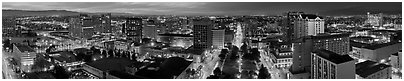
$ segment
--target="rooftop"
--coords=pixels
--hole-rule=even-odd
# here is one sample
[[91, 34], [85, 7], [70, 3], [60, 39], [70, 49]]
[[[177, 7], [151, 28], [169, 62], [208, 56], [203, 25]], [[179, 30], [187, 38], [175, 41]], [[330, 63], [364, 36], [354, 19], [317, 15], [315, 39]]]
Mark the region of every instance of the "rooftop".
[[395, 30], [372, 30], [374, 31], [369, 31], [372, 32], [398, 32]]
[[159, 34], [159, 36], [171, 36], [184, 37], [193, 37], [193, 36], [186, 34]]
[[124, 72], [126, 66], [128, 66], [132, 64], [132, 63], [129, 59], [121, 58], [107, 58], [105, 59], [101, 59], [94, 62], [89, 63], [85, 63], [88, 64], [90, 66], [94, 67], [103, 71], [117, 71]]
[[146, 77], [139, 76], [135, 75], [132, 75], [127, 73], [116, 71], [109, 71], [109, 75], [110, 74], [121, 79], [146, 79]]
[[388, 46], [396, 44], [402, 44], [398, 42], [389, 42], [389, 43], [375, 44], [369, 45], [362, 48], [364, 48], [373, 50], [377, 49]]
[[338, 38], [349, 37], [350, 35], [350, 33], [322, 33], [324, 34], [320, 34], [316, 36], [310, 36], [307, 38], [319, 39], [323, 39], [334, 38]]
[[54, 58], [59, 61], [68, 63], [77, 61], [75, 56], [72, 52], [68, 52], [64, 51], [62, 52], [55, 53], [53, 54], [58, 54], [60, 55], [51, 56]]
[[44, 72], [41, 72], [37, 73], [29, 73], [27, 74], [27, 78], [32, 79], [57, 79], [50, 73]]
[[398, 56], [398, 52], [391, 55]]
[[312, 19], [316, 19], [318, 16], [321, 20], [322, 19], [324, 18], [313, 14], [301, 14], [301, 16], [300, 14], [301, 18], [306, 19], [304, 18]]
[[35, 52], [35, 50], [28, 46], [29, 45], [17, 44], [13, 44], [22, 52]]
[[320, 49], [313, 52], [314, 53], [315, 53], [319, 56], [332, 62], [336, 64], [344, 63], [350, 61], [351, 61], [355, 60], [348, 55], [340, 55], [336, 53], [323, 49]]
[[392, 67], [389, 65], [383, 64], [371, 61], [364, 61], [366, 62], [362, 62], [355, 65], [356, 69], [356, 74], [362, 77], [367, 77], [372, 74], [384, 69], [387, 68]]

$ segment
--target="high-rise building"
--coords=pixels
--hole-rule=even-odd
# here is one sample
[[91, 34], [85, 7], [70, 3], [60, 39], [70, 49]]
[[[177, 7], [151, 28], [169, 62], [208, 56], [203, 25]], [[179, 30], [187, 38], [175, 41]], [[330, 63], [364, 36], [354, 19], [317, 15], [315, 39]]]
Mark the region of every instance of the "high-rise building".
[[36, 51], [27, 45], [18, 44], [14, 44], [13, 47], [13, 55], [15, 55], [14, 58], [19, 62], [16, 64], [20, 65], [22, 71], [26, 72], [30, 72], [31, 70], [32, 65], [34, 65], [34, 60], [36, 57]]
[[229, 43], [233, 43], [232, 42], [234, 38], [234, 31], [227, 29], [225, 31], [225, 42], [224, 40], [225, 44]]
[[147, 38], [156, 39], [158, 34], [158, 29], [155, 24], [153, 20], [148, 20], [150, 21], [147, 21], [143, 29], [143, 34], [144, 32], [143, 37], [143, 38]]
[[71, 36], [76, 37], [82, 37], [81, 34], [82, 36], [81, 32], [82, 33], [81, 21], [80, 18], [70, 18], [69, 22], [70, 26], [69, 24], [70, 28], [69, 26], [69, 32]]
[[69, 22], [70, 25], [69, 30], [70, 35], [74, 37], [84, 38], [88, 38], [92, 37], [92, 36], [94, 33], [94, 27], [89, 24], [90, 23], [92, 23], [86, 19], [75, 18], [71, 18]]
[[283, 27], [283, 32], [287, 32], [285, 34], [287, 35], [282, 39], [289, 42], [293, 41], [292, 40], [292, 36], [293, 38], [295, 34], [294, 33], [294, 26], [295, 26], [294, 24], [298, 17], [302, 14], [304, 14], [304, 12], [288, 12], [284, 14], [286, 17], [283, 21], [283, 23], [284, 29]]
[[294, 41], [294, 43], [292, 43], [293, 56], [293, 62], [292, 66], [290, 70], [293, 73], [300, 73], [309, 72], [311, 68], [310, 67], [311, 63], [312, 64], [310, 60], [310, 53], [314, 51], [315, 50], [321, 49], [325, 49], [336, 53], [337, 54], [343, 55], [347, 55], [349, 51], [350, 46], [349, 45], [349, 35], [351, 34], [345, 33], [341, 34], [325, 34], [314, 36], [308, 36], [301, 38], [298, 40]]
[[70, 35], [74, 37], [85, 38], [85, 39], [90, 38], [94, 35], [95, 32], [99, 32], [101, 28], [99, 27], [103, 27], [98, 23], [98, 20], [93, 18], [87, 14], [79, 14], [81, 15], [77, 18], [78, 17], [70, 18], [69, 23], [70, 24], [69, 31]]
[[143, 27], [142, 19], [140, 18], [127, 18], [125, 25], [123, 29], [123, 33], [127, 36], [127, 39], [133, 41], [137, 43], [141, 43], [142, 35], [142, 27], [143, 29], [142, 25]]
[[100, 17], [101, 21], [101, 28], [102, 28], [101, 32], [106, 33], [111, 33], [112, 32], [111, 21], [111, 13], [107, 13], [105, 14], [101, 14], [101, 19]]
[[95, 30], [93, 26], [89, 26], [91, 27], [82, 27], [81, 37], [84, 38], [91, 38], [94, 34]]
[[335, 53], [334, 52], [323, 49], [319, 49], [321, 50], [317, 50], [311, 53], [311, 77], [314, 79], [355, 79], [355, 60], [348, 55], [343, 55]]
[[20, 35], [22, 30], [21, 29], [20, 27], [17, 27], [17, 21], [13, 18], [3, 18], [2, 21], [2, 33], [3, 31], [2, 36], [5, 37], [11, 37], [18, 36]]
[[367, 16], [367, 20], [364, 22], [373, 26], [382, 26], [383, 24], [383, 14], [382, 13], [376, 14], [370, 14], [368, 11]]
[[321, 17], [316, 15], [308, 14], [301, 14], [294, 23], [293, 34], [294, 35], [292, 39], [297, 39], [306, 36], [313, 36], [317, 35], [321, 33], [324, 33], [324, 19]]
[[392, 76], [392, 67], [390, 65], [382, 64], [384, 63], [379, 63], [372, 61], [366, 61], [358, 63], [355, 65], [356, 69], [356, 78], [359, 79], [390, 79], [392, 78], [391, 74]]
[[211, 31], [213, 27], [213, 22], [211, 20], [207, 19], [194, 19], [193, 22], [193, 31], [194, 41], [193, 39], [194, 43], [194, 49], [201, 50], [205, 50], [203, 49], [210, 48], [212, 45], [212, 31]]
[[225, 32], [225, 30], [223, 29], [216, 29], [212, 30], [213, 35], [212, 33], [212, 39], [213, 47], [216, 48], [222, 49], [224, 46]]

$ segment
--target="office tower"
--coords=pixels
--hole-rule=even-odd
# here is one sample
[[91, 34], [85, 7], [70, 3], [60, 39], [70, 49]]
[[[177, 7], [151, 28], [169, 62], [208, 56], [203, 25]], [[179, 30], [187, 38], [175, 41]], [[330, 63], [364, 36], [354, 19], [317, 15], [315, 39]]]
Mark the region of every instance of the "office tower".
[[30, 47], [27, 45], [17, 44], [13, 44], [13, 52], [14, 58], [18, 61], [20, 62], [18, 63], [17, 63], [21, 68], [22, 71], [26, 72], [30, 72], [31, 70], [32, 65], [34, 65], [34, 59], [36, 58], [36, 54], [35, 50]]
[[20, 36], [21, 32], [22, 31], [20, 27], [17, 27], [17, 22], [14, 18], [10, 19], [6, 18], [3, 18], [2, 21], [3, 25], [2, 23], [2, 33], [3, 31], [2, 36], [5, 37], [9, 37]]
[[69, 26], [69, 32], [72, 37], [83, 37], [81, 36], [82, 34], [82, 29], [81, 24], [80, 20], [81, 22], [80, 18], [70, 18], [69, 23], [70, 28]]
[[229, 43], [233, 43], [232, 42], [234, 38], [234, 31], [227, 29], [225, 31], [225, 42], [224, 40], [225, 44]]
[[97, 19], [90, 18], [92, 17], [88, 16], [88, 15], [89, 14], [79, 14], [81, 15], [77, 18], [78, 17], [72, 18], [70, 18], [69, 23], [70, 24], [69, 31], [70, 35], [74, 37], [85, 38], [83, 39], [91, 38], [94, 34], [95, 30], [97, 30], [97, 22], [93, 21]]
[[137, 43], [141, 43], [142, 35], [142, 27], [143, 29], [142, 25], [143, 27], [142, 19], [140, 18], [127, 18], [125, 25], [123, 29], [123, 33], [127, 36], [127, 39], [133, 41]]
[[90, 20], [86, 19], [82, 19], [83, 17], [79, 18], [71, 18], [69, 22], [70, 25], [69, 30], [70, 35], [74, 37], [85, 38], [85, 39], [87, 38], [91, 38], [94, 33], [94, 27], [92, 26], [91, 25], [92, 22]]
[[383, 24], [382, 25], [383, 19], [383, 14], [382, 13], [376, 14], [370, 14], [368, 11], [367, 16], [367, 18], [366, 23], [371, 25], [374, 26], [380, 26], [380, 28]]
[[366, 61], [358, 63], [355, 65], [356, 69], [356, 75], [357, 79], [390, 79], [392, 78], [391, 74], [392, 76], [392, 69], [391, 65], [387, 65], [385, 64], [379, 63], [372, 61]]
[[306, 36], [313, 36], [317, 35], [321, 33], [324, 33], [324, 19], [321, 17], [316, 15], [308, 14], [301, 14], [294, 23], [293, 34], [294, 35], [293, 39], [297, 39]]
[[111, 13], [107, 13], [105, 14], [101, 14], [101, 29], [102, 27], [101, 32], [106, 33], [112, 33], [111, 20]]
[[95, 25], [95, 21], [93, 21], [97, 19], [94, 19], [90, 16], [87, 14], [80, 14], [80, 22], [82, 27], [90, 27]]
[[294, 26], [295, 22], [300, 15], [305, 13], [303, 12], [289, 12], [285, 13], [286, 18], [284, 19], [282, 25], [283, 23], [284, 29], [283, 27], [283, 32], [287, 32], [285, 33], [286, 35], [283, 39], [288, 42], [290, 42], [294, 39], [291, 38], [294, 37], [295, 33], [294, 35]]
[[207, 19], [194, 19], [193, 22], [193, 29], [194, 41], [193, 39], [194, 43], [194, 49], [199, 50], [203, 50], [207, 48], [210, 48], [212, 45], [212, 31], [211, 31], [213, 27], [213, 22], [211, 20]]
[[311, 63], [312, 61], [311, 68], [311, 77], [314, 79], [355, 79], [355, 60], [348, 55], [343, 55], [335, 53], [334, 52], [323, 49], [319, 49], [321, 50], [317, 50], [311, 53]]
[[323, 49], [331, 51], [337, 54], [343, 55], [347, 55], [349, 51], [350, 46], [349, 45], [349, 33], [345, 33], [341, 34], [325, 34], [314, 36], [308, 36], [298, 39], [300, 40], [293, 41], [292, 45], [293, 55], [293, 62], [292, 66], [290, 70], [293, 73], [300, 73], [309, 72], [310, 70], [311, 61], [310, 60], [310, 53], [314, 51], [314, 50]]
[[147, 38], [156, 39], [157, 35], [158, 35], [158, 31], [154, 21], [152, 20], [148, 20], [150, 21], [147, 21], [143, 29], [143, 34], [144, 32], [143, 38]]
[[82, 27], [82, 31], [81, 36], [83, 38], [91, 38], [94, 34], [95, 30], [93, 26], [89, 26], [91, 27]]
[[213, 35], [212, 33], [212, 39], [213, 47], [216, 48], [222, 49], [224, 46], [225, 32], [225, 30], [223, 29], [216, 29], [212, 30]]

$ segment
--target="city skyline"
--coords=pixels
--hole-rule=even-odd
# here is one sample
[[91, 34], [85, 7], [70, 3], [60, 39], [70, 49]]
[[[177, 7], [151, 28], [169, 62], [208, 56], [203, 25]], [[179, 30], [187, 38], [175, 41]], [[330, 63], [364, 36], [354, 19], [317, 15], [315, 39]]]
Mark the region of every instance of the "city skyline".
[[402, 25], [401, 2], [380, 3], [356, 2], [188, 2], [155, 2], [151, 3], [141, 2], [31, 2], [20, 2], [14, 3], [2, 2], [2, 67], [3, 79], [402, 79]]
[[[392, 14], [401, 14], [401, 3], [397, 2], [3, 2], [2, 10], [31, 10], [35, 11], [48, 10], [64, 10], [80, 12], [97, 13], [128, 13], [136, 15], [281, 15], [285, 12], [292, 11], [302, 11], [315, 14], [322, 15], [329, 15], [333, 16], [346, 15], [359, 15], [364, 14], [367, 12], [379, 13]], [[347, 11], [342, 13], [341, 11]]]

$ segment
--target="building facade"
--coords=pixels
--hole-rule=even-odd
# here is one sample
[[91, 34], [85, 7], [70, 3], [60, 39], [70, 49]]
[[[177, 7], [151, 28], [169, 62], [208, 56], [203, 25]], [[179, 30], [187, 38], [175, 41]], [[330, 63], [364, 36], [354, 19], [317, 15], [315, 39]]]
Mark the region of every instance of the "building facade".
[[334, 52], [323, 49], [319, 50], [317, 50], [311, 54], [311, 63], [312, 61], [311, 68], [311, 78], [316, 79], [355, 79], [355, 60], [348, 55], [342, 55], [334, 53]]
[[301, 14], [294, 23], [293, 33], [294, 35], [293, 39], [297, 39], [306, 36], [315, 36], [321, 33], [324, 33], [324, 19], [321, 17], [316, 15], [308, 14]]
[[314, 36], [307, 36], [295, 41], [292, 44], [293, 56], [292, 54], [293, 59], [293, 63], [291, 68], [290, 71], [295, 72], [310, 72], [311, 70], [310, 65], [312, 64], [310, 60], [311, 52], [312, 52], [319, 49], [325, 49], [337, 53], [335, 54], [346, 55], [349, 53], [350, 46], [349, 45], [349, 35], [351, 34], [345, 33], [341, 34], [326, 34]]
[[127, 18], [125, 25], [123, 29], [123, 33], [127, 36], [127, 39], [135, 42], [136, 43], [141, 43], [142, 38], [143, 34], [142, 32], [143, 26], [142, 19], [140, 18]]
[[392, 67], [389, 65], [384, 64], [375, 62], [373, 61], [365, 61], [363, 62], [358, 63], [355, 65], [356, 69], [356, 78], [359, 79], [391, 79], [392, 71]]
[[203, 50], [202, 51], [207, 48], [211, 48], [212, 44], [212, 31], [211, 31], [213, 27], [213, 22], [209, 19], [194, 19], [193, 22], [193, 29], [194, 41], [193, 39], [194, 43], [194, 48], [199, 50]]
[[13, 53], [14, 57], [17, 61], [17, 65], [20, 66], [21, 70], [25, 72], [31, 72], [32, 70], [32, 65], [34, 65], [34, 61], [36, 57], [36, 53], [34, 49], [33, 49], [27, 45], [15, 44], [13, 44]]
[[225, 30], [223, 29], [220, 29], [216, 30], [212, 30], [213, 35], [212, 33], [212, 39], [213, 47], [215, 48], [219, 48], [220, 49], [224, 48], [224, 44], [225, 34]]
[[383, 19], [383, 14], [382, 13], [376, 14], [370, 14], [368, 11], [367, 16], [367, 20], [364, 22], [373, 26], [382, 26], [383, 24], [382, 25]]

